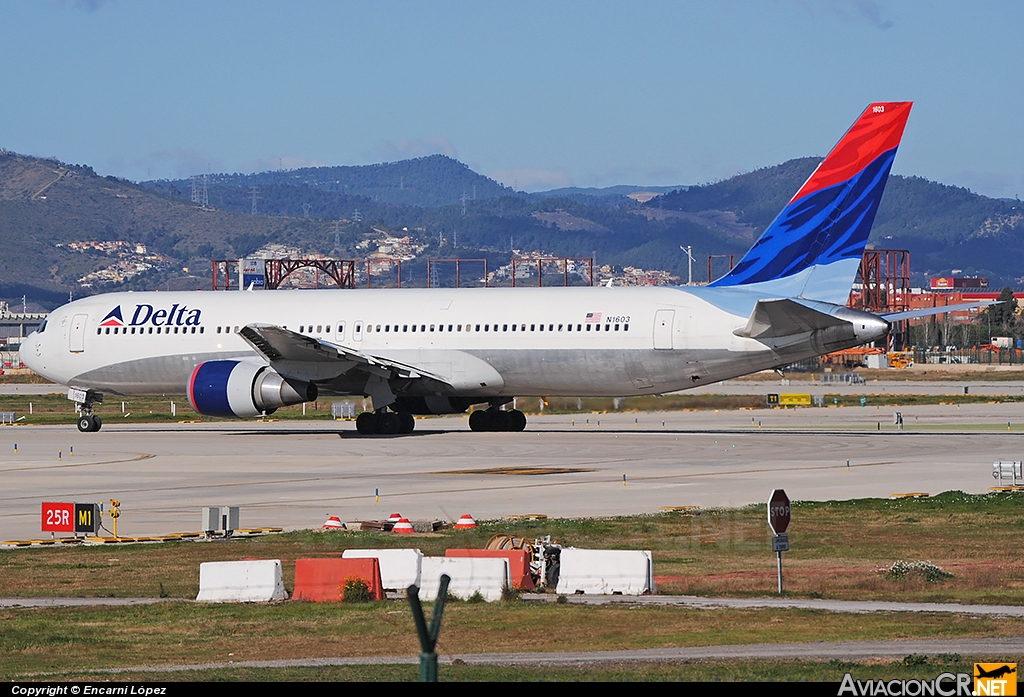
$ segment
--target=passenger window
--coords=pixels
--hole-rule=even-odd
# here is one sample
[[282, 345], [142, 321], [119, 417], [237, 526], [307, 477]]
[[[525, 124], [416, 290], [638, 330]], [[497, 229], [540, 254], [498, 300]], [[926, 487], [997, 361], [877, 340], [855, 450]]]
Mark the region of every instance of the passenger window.
[[390, 325], [385, 325], [384, 327], [384, 331], [385, 333], [389, 332], [390, 328]]
[[620, 327], [620, 325], [619, 324], [615, 324], [614, 327], [614, 331], [619, 331]]
[[204, 330], [205, 328], [201, 326], [200, 328], [199, 326], [199, 333], [202, 334], [204, 333]]
[[420, 327], [421, 332], [425, 332], [426, 330], [426, 325], [421, 325], [421, 329]]
[[457, 330], [458, 332], [462, 332], [462, 325], [460, 324], [458, 325], [457, 326]]
[[485, 332], [489, 331], [489, 325], [485, 324], [484, 326], [484, 330]]
[[416, 325], [412, 325], [412, 332], [416, 332], [417, 330]]
[[475, 331], [479, 332], [480, 330], [480, 325], [478, 324], [476, 325], [475, 326]]
[[536, 325], [532, 324], [530, 326], [530, 331], [536, 331]]
[[435, 331], [435, 325], [433, 324], [431, 324], [429, 329], [431, 333]]
[[564, 325], [560, 324], [558, 326], [558, 330], [560, 333], [563, 329], [563, 326]]
[[317, 333], [322, 333], [322, 325], [317, 325], [317, 330], [316, 328]]
[[540, 325], [539, 326], [539, 331], [543, 332], [544, 330], [544, 325], [542, 324]]
[[555, 325], [551, 324], [549, 326], [549, 331], [554, 331], [554, 326]]
[[629, 331], [629, 325], [628, 323], [624, 325], [624, 331]]
[[593, 325], [587, 324], [586, 327], [586, 331], [591, 331], [591, 326]]
[[103, 334], [102, 333], [102, 328], [97, 328], [97, 335]]

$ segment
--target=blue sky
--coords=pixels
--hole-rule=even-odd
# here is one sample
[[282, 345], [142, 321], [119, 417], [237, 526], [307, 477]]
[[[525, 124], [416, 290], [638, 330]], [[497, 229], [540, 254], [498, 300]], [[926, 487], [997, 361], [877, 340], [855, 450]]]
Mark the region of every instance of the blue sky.
[[894, 170], [1005, 197], [1024, 195], [1024, 3], [1016, 1], [724, 0], [717, 2], [341, 2], [215, 2], [127, 0], [6, 0], [0, 4], [0, 148], [92, 166], [99, 172], [136, 180], [317, 165], [365, 164], [442, 152], [517, 189], [633, 184], [664, 185], [708, 182], [796, 157], [824, 154], [870, 101], [913, 100], [915, 104]]

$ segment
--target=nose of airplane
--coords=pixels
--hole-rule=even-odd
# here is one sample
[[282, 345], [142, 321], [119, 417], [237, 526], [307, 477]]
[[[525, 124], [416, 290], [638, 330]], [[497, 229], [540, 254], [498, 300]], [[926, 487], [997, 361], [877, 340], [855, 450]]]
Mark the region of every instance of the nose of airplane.
[[20, 349], [20, 361], [37, 373], [39, 372], [39, 364], [38, 357], [40, 347], [38, 340], [37, 333], [34, 332], [27, 337], [22, 341]]

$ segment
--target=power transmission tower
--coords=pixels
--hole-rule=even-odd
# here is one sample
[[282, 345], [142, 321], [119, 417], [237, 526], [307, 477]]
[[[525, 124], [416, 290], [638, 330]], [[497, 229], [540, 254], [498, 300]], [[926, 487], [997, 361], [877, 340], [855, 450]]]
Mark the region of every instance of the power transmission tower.
[[258, 209], [257, 202], [259, 198], [259, 187], [256, 185], [251, 185], [251, 214], [255, 216], [258, 214]]

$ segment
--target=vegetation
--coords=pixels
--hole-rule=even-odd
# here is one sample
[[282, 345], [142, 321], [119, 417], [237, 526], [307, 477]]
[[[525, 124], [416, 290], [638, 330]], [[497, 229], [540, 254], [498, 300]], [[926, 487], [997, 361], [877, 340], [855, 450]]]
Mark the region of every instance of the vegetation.
[[[0, 680], [22, 679], [29, 674], [75, 679], [94, 669], [114, 669], [103, 679], [153, 679], [157, 674], [125, 666], [226, 664], [219, 668], [158, 674], [160, 679], [322, 680], [331, 678], [414, 679], [416, 666], [288, 668], [272, 669], [226, 666], [234, 661], [354, 656], [414, 656], [418, 648], [408, 607], [402, 602], [286, 603], [267, 605], [210, 605], [173, 601], [195, 597], [200, 562], [255, 558], [282, 558], [287, 589], [294, 586], [294, 558], [333, 555], [348, 547], [415, 546], [434, 556], [451, 547], [480, 547], [495, 532], [537, 537], [550, 534], [563, 543], [585, 548], [652, 549], [659, 592], [718, 596], [774, 595], [775, 559], [761, 506], [600, 519], [478, 522], [478, 530], [418, 534], [409, 539], [381, 533], [303, 531], [223, 542], [176, 542], [157, 545], [0, 549], [0, 584], [10, 596], [136, 597], [171, 598], [154, 604], [120, 607], [0, 608]], [[1017, 604], [1024, 600], [1024, 554], [1016, 543], [1024, 506], [1024, 495], [1011, 493], [978, 496], [951, 492], [926, 499], [794, 502], [790, 549], [785, 560], [787, 596], [822, 598]], [[500, 603], [453, 602], [447, 609], [438, 649], [442, 655], [512, 651], [598, 650], [816, 641], [1020, 636], [1024, 619], [932, 613], [849, 614], [789, 609], [698, 609], [616, 603], [600, 606], [509, 599]], [[442, 665], [442, 679], [820, 679], [835, 680], [851, 670], [858, 677], [934, 677], [938, 667], [969, 665], [971, 656], [909, 656], [893, 664], [800, 661], [699, 661], [676, 665], [631, 664], [580, 668], [514, 669]], [[922, 564], [904, 567], [901, 559], [931, 559], [941, 574]]]

